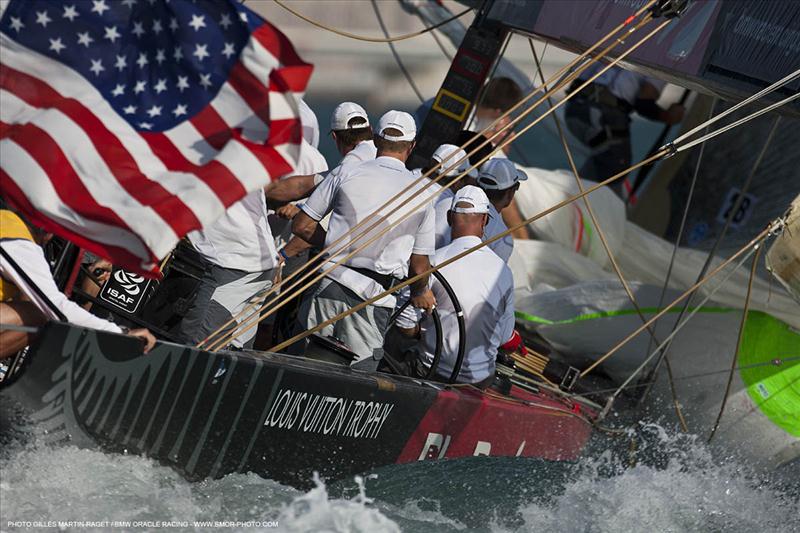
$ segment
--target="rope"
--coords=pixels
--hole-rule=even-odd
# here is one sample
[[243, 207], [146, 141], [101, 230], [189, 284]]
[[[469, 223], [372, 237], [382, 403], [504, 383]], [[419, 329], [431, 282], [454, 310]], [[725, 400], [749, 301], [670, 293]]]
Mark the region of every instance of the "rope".
[[719, 120], [754, 101], [759, 99], [765, 95], [770, 93], [789, 83], [800, 76], [800, 69], [774, 83], [719, 114], [714, 119], [709, 122], [701, 124], [689, 131], [681, 135], [672, 141], [672, 144], [678, 144], [694, 134], [704, 127], [709, 125]]
[[707, 442], [710, 443], [717, 431], [727, 403], [729, 396], [737, 360], [740, 348], [744, 334], [746, 321], [751, 299], [752, 288], [756, 270], [762, 249], [759, 245], [752, 262], [745, 301], [736, 345], [731, 362], [731, 367], [729, 372], [725, 390], [719, 412], [716, 418]]
[[[643, 323], [648, 322], [639, 305], [607, 241], [605, 234], [598, 221], [588, 197], [583, 197], [582, 201], [597, 232], [598, 237], [608, 257], [614, 271], [621, 283], [629, 300]], [[568, 144], [561, 122], [556, 114], [552, 114], [563, 147], [580, 193], [585, 190], [573, 156]], [[676, 390], [673, 384], [671, 388], [673, 394], [672, 398], [675, 411], [684, 432], [689, 432], [677, 398]], [[533, 41], [529, 38], [529, 44], [537, 69], [538, 75], [544, 85], [545, 83], [540, 61], [533, 45]], [[647, 328], [652, 341], [658, 342], [655, 331], [651, 326]], [[548, 103], [552, 109], [552, 102], [548, 97]], [[669, 369], [670, 379], [672, 376], [671, 369]]]
[[341, 36], [361, 41], [379, 43], [390, 43], [410, 39], [432, 31], [453, 21], [463, 16], [473, 9], [469, 8], [453, 16], [425, 29], [410, 33], [393, 37], [386, 36], [385, 38], [365, 36], [358, 35], [334, 28], [314, 20], [306, 16], [283, 3], [281, 0], [273, 0], [274, 3], [299, 18], [317, 27]]
[[[702, 144], [694, 170], [680, 224], [672, 251], [670, 260], [662, 289], [659, 298], [657, 306], [660, 308], [663, 304], [671, 277], [680, 243], [681, 242], [693, 197], [701, 163], [704, 155], [706, 144]], [[717, 99], [713, 98], [706, 123], [711, 120], [716, 106]], [[648, 346], [648, 352], [650, 352], [652, 345], [652, 339]], [[710, 124], [706, 126], [706, 133], [710, 128]]]
[[[272, 287], [264, 296], [264, 298], [276, 292], [290, 280], [301, 274], [317, 261], [347, 238], [358, 229], [372, 219], [379, 212], [437, 170], [443, 167], [455, 154], [450, 154], [441, 163], [437, 164], [371, 214], [357, 224], [341, 237], [321, 251], [303, 266], [286, 277]], [[553, 78], [568, 74], [568, 71], [584, 59], [590, 56], [600, 46], [623, 30], [639, 16], [655, 4], [657, 0], [651, 0], [638, 11], [599, 40], [588, 49], [558, 71]], [[535, 96], [542, 88], [536, 88], [529, 94], [505, 113], [499, 117], [483, 131], [473, 136], [465, 145], [474, 142], [482, 134], [497, 125], [500, 120], [514, 112]], [[261, 304], [254, 302], [247, 306], [225, 324], [212, 333], [196, 346], [200, 347], [207, 344], [229, 326]], [[476, 153], [495, 136], [484, 141], [465, 157], [459, 160], [441, 174], [447, 173], [469, 157]], [[611, 47], [598, 54], [598, 58], [604, 56]], [[294, 285], [307, 278], [310, 273], [306, 273]], [[274, 301], [274, 299], [260, 308], [262, 310]], [[367, 232], [376, 226], [372, 225]], [[426, 184], [422, 190], [430, 186]], [[634, 26], [633, 30], [639, 26]]]
[[[357, 230], [374, 218], [379, 211], [385, 208], [437, 170], [441, 169], [456, 153], [451, 153], [441, 162], [436, 165], [386, 202], [374, 212], [366, 217], [338, 239], [326, 247], [304, 265], [284, 278], [270, 289], [264, 296], [265, 298], [275, 293], [291, 280], [299, 275], [303, 274], [299, 280], [292, 285], [293, 287], [309, 277], [310, 273], [302, 274], [312, 265], [335, 247], [344, 241]], [[259, 302], [253, 302], [199, 343], [196, 347], [201, 348], [209, 343], [230, 325], [260, 305]], [[536, 95], [542, 88], [537, 88], [483, 130], [472, 137], [465, 145], [469, 145], [489, 130], [498, 124], [498, 122], [518, 109]], [[625, 24], [621, 24], [590, 48], [556, 73], [555, 77], [562, 75], [606, 41], [625, 27]], [[464, 157], [457, 161], [441, 174], [446, 174], [473, 155], [501, 133], [497, 133], [482, 142]], [[374, 224], [360, 235], [362, 235], [374, 228], [378, 224]], [[651, 4], [655, 3], [655, 0], [651, 0], [650, 4], [641, 10], [642, 12]], [[419, 193], [428, 188], [430, 184], [426, 184]], [[262, 306], [260, 310], [274, 301], [274, 299]], [[343, 248], [339, 248], [336, 253], [340, 252]], [[604, 55], [605, 51], [599, 55]]]
[[[455, 154], [451, 154], [448, 157], [421, 176], [404, 189], [391, 198], [369, 216], [357, 224], [341, 237], [329, 245], [323, 250], [313, 259], [308, 262], [303, 269], [298, 270], [283, 279], [281, 283], [277, 284], [270, 289], [265, 296], [275, 292], [303, 270], [308, 271], [290, 286], [289, 291], [293, 288], [313, 274], [313, 270], [308, 269], [309, 265], [313, 265], [316, 260], [319, 259], [332, 250], [346, 239], [359, 228], [373, 218], [379, 212], [387, 207], [421, 181], [428, 177], [431, 173], [444, 166]], [[504, 132], [504, 128], [498, 131], [482, 142], [468, 154], [460, 159], [444, 171], [435, 179], [428, 181], [416, 195], [405, 200], [400, 206], [396, 206], [395, 210], [405, 205], [433, 184], [437, 182], [444, 177], [449, 172], [454, 169], [461, 163], [476, 153], [482, 148]], [[626, 23], [620, 25], [590, 48], [554, 75], [554, 79], [560, 76], [571, 68], [585, 57], [590, 54], [604, 42], [612, 37], [621, 30], [625, 28]], [[478, 138], [481, 133], [486, 132], [491, 129], [506, 116], [514, 112], [541, 91], [541, 87], [536, 89], [506, 112], [499, 117], [482, 132], [476, 135], [465, 144], [469, 144]], [[208, 344], [212, 338], [216, 336], [229, 325], [259, 304], [255, 303], [250, 305], [220, 328], [199, 344], [198, 347]], [[590, 61], [583, 65], [573, 73], [569, 74], [558, 87], [554, 87], [551, 92], [559, 89], [564, 86], [581, 73], [592, 62]], [[547, 95], [544, 95], [528, 109], [524, 111], [521, 115], [510, 122], [505, 128], [510, 128], [520, 121], [538, 105], [542, 102]], [[536, 122], [525, 127], [518, 135], [513, 135], [498, 147], [495, 151], [502, 148], [506, 143], [511, 141], [532, 127]], [[620, 42], [618, 38], [615, 43], [609, 46], [598, 54], [593, 60], [596, 60], [604, 56]], [[261, 314], [261, 320], [265, 319], [280, 308], [283, 304], [291, 298], [287, 297], [284, 302], [280, 303], [265, 314]], [[628, 33], [633, 32], [648, 22], [652, 18], [648, 15], [642, 19], [639, 23], [629, 30]], [[475, 165], [471, 166], [464, 174], [457, 176], [443, 188], [445, 188], [463, 177], [468, 172], [478, 167], [482, 161]], [[381, 224], [379, 219], [378, 221], [361, 233], [357, 238], [362, 237]], [[257, 313], [261, 311], [276, 301], [277, 296], [262, 306]], [[333, 253], [334, 256], [344, 250], [346, 246], [353, 243], [350, 241]], [[218, 342], [208, 348], [214, 350], [223, 345], [223, 343]], [[346, 257], [339, 262], [335, 264], [333, 268], [338, 266], [350, 257]], [[227, 336], [235, 339], [231, 335], [237, 336], [242, 333], [237, 333], [236, 330]], [[638, 46], [638, 44], [615, 61], [619, 60]], [[401, 221], [395, 222], [398, 224], [413, 213], [413, 210], [405, 216]], [[368, 243], [350, 255], [353, 255], [371, 243]], [[317, 278], [318, 280], [329, 272], [328, 270]], [[301, 292], [305, 289], [301, 289], [294, 294]], [[381, 235], [377, 235], [373, 240], [377, 239]], [[648, 6], [646, 6], [639, 11], [643, 11]], [[433, 199], [435, 194], [427, 200]], [[665, 25], [662, 24], [656, 31]], [[386, 228], [384, 232], [388, 230], [392, 228]], [[647, 38], [652, 36], [653, 32]]]
[[[398, 66], [409, 84], [421, 103], [424, 103], [424, 98], [416, 84], [402, 61], [393, 42], [389, 40], [387, 43]], [[377, 19], [382, 31], [387, 38], [389, 37], [388, 29], [386, 27], [384, 21], [377, 4], [376, 0], [370, 0]]]
[[[430, 34], [442, 52], [446, 59], [452, 63], [453, 57], [448, 51], [444, 45], [440, 38], [435, 31], [431, 31]], [[427, 21], [424, 17], [420, 16], [420, 20], [421, 20], [426, 29], [431, 29]]]
[[[694, 292], [701, 286], [718, 273], [726, 266], [737, 259], [746, 250], [755, 244], [772, 231], [772, 225], [760, 233], [732, 256], [717, 267], [708, 275], [694, 284], [677, 298], [648, 321], [648, 325], [653, 323], [667, 313], [672, 308]], [[605, 354], [594, 362], [580, 374], [584, 377], [617, 352], [624, 345], [644, 330], [646, 326], [641, 326], [620, 341]]]
[[[744, 370], [767, 366], [779, 366], [785, 363], [800, 361], [800, 356], [795, 357], [777, 358], [768, 362], [754, 363], [749, 365], [737, 366], [733, 370]], [[674, 381], [684, 381], [702, 378], [730, 372], [729, 368], [718, 370], [684, 376], [677, 376]], [[620, 387], [612, 387], [614, 388], [599, 389], [580, 393], [583, 395], [597, 395], [620, 390]], [[632, 389], [639, 388], [652, 384], [651, 383], [639, 383], [632, 385], [627, 385], [624, 389]]]
[[[762, 161], [767, 149], [770, 145], [775, 133], [780, 120], [779, 115], [774, 121], [771, 129], [742, 187], [739, 196], [731, 208], [724, 225], [707, 256], [706, 260], [698, 275], [697, 279], [701, 278], [707, 271], [711, 264], [717, 250], [728, 230], [733, 219], [741, 204]], [[663, 361], [667, 360], [671, 344], [667, 344], [662, 353], [657, 360], [653, 369], [646, 378], [645, 381], [653, 381]], [[691, 304], [691, 296], [685, 303], [678, 317], [678, 321], [681, 318]], [[641, 402], [645, 401], [651, 389], [647, 388], [642, 396]]]
[[722, 134], [744, 123], [754, 119], [794, 100], [800, 98], [800, 92], [795, 94], [754, 113], [736, 121], [726, 126], [690, 142], [678, 148], [676, 152], [681, 152], [707, 140]]
[[[327, 270], [318, 274], [316, 278], [310, 282], [304, 287], [296, 291], [266, 313], [262, 314], [255, 322], [250, 324], [245, 328], [236, 330], [230, 333], [227, 337], [231, 339], [248, 331], [260, 321], [265, 319], [280, 308], [289, 300], [293, 298], [311, 286], [315, 282], [323, 277], [368, 246], [393, 228], [400, 224], [413, 214], [416, 210], [430, 202], [444, 190], [481, 164], [492, 155], [489, 154], [476, 164], [471, 166], [461, 174], [456, 176], [440, 190], [436, 192], [408, 211], [392, 225], [385, 228], [357, 249], [353, 251], [338, 261], [331, 267]], [[609, 64], [585, 82], [575, 91], [530, 124], [527, 125], [518, 132], [511, 135], [502, 141], [492, 152], [500, 150], [520, 136], [562, 105], [573, 95], [581, 90], [592, 81], [636, 49], [671, 21], [667, 19], [639, 41], [632, 46]], [[511, 121], [507, 127], [510, 128], [519, 120], [520, 120], [533, 109], [529, 108], [519, 117]], [[217, 349], [230, 340], [224, 339], [209, 348], [213, 350]], [[408, 199], [394, 209], [397, 210], [420, 194]], [[637, 27], [639, 27], [649, 22], [650, 16], [644, 18]], [[318, 326], [314, 331], [306, 333], [310, 334], [326, 326], [326, 324]], [[425, 186], [426, 188], [443, 176], [440, 175], [437, 180], [433, 180]], [[550, 95], [546, 93], [536, 105]], [[507, 128], [503, 128], [495, 134], [495, 136], [502, 133]], [[517, 224], [516, 229], [522, 227], [526, 224]], [[565, 83], [571, 82], [572, 77], [568, 77]], [[560, 86], [550, 90], [550, 93], [560, 88]], [[394, 287], [406, 286], [401, 284]], [[379, 225], [380, 221], [373, 226]], [[606, 51], [610, 51], [610, 46]], [[580, 73], [575, 73], [575, 78], [576, 76]]]
[[[670, 342], [674, 337], [702, 308], [742, 265], [752, 253], [752, 251], [744, 256], [740, 261], [701, 302], [690, 314], [686, 319], [681, 322], [679, 316], [676, 326], [673, 330], [648, 356], [620, 386], [614, 390], [614, 394], [610, 397], [604, 410], [604, 414], [608, 412], [616, 399], [622, 391], [628, 388], [634, 377], [644, 370], [652, 359], [659, 353], [663, 346]], [[655, 382], [655, 380], [646, 382], [652, 386]], [[673, 376], [672, 380], [673, 384], [675, 379]]]
[[369, 299], [338, 315], [319, 324], [313, 328], [297, 335], [288, 340], [274, 347], [269, 351], [278, 351], [339, 320], [359, 311], [369, 305], [429, 275], [433, 272], [441, 269], [469, 254], [502, 238], [521, 228], [586, 195], [620, 178], [632, 169], [638, 168], [660, 157], [664, 156], [666, 152], [660, 152], [628, 169], [592, 186], [583, 193], [570, 197], [526, 220], [519, 223], [487, 240], [480, 243], [416, 275]]

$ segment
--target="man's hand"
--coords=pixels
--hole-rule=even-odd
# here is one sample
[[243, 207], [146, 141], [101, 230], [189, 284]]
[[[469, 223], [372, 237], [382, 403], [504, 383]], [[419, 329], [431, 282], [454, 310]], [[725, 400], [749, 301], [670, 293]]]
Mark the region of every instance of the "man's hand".
[[89, 266], [89, 270], [99, 283], [101, 285], [105, 283], [108, 279], [113, 268], [112, 264], [108, 261], [104, 259], [100, 259], [100, 260], [93, 263]]
[[156, 342], [156, 339], [148, 329], [142, 328], [132, 329], [127, 332], [128, 335], [134, 337], [142, 339], [146, 342], [143, 350], [144, 353], [148, 353], [154, 346]]
[[411, 302], [414, 307], [430, 312], [434, 309], [436, 304], [436, 300], [434, 295], [430, 288], [426, 288], [423, 292], [417, 295], [411, 295]]
[[276, 215], [287, 220], [291, 220], [301, 211], [296, 205], [292, 204], [288, 204], [281, 207], [276, 210]]

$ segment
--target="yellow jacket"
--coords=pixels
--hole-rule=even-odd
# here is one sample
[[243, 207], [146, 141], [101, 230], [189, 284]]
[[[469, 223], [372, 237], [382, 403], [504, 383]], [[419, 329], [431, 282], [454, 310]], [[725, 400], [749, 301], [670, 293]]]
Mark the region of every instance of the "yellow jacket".
[[[22, 219], [15, 213], [9, 210], [2, 209], [0, 212], [0, 242], [8, 240], [21, 239], [34, 241], [33, 237], [29, 229]], [[19, 293], [19, 289], [12, 283], [4, 278], [0, 277], [0, 301], [4, 302], [15, 299]]]

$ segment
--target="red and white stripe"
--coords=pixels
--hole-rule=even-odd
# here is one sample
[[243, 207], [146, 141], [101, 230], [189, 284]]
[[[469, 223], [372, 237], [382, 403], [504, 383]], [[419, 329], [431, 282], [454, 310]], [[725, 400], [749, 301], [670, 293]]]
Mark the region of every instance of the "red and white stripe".
[[187, 232], [207, 226], [243, 196], [292, 171], [299, 158], [302, 133], [297, 102], [304, 93], [312, 67], [299, 58], [287, 38], [266, 22], [254, 32], [218, 94], [202, 112], [166, 132], [136, 132], [85, 78], [67, 66], [27, 48], [0, 32], [0, 47], [3, 51], [0, 67], [0, 187], [3, 197], [37, 224], [131, 271], [154, 272], [158, 259], [164, 257]]

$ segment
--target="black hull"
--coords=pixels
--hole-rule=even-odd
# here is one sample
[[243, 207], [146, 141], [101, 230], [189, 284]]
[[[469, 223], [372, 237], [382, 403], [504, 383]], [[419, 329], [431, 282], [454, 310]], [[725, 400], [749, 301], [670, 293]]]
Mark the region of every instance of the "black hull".
[[[472, 455], [491, 446], [494, 420], [473, 420], [478, 409], [510, 411], [475, 392], [442, 391], [438, 385], [379, 374], [369, 374], [336, 365], [276, 354], [210, 353], [174, 344], [160, 343], [147, 355], [140, 354], [140, 345], [131, 338], [55, 323], [48, 324], [33, 345], [21, 378], [3, 392], [19, 401], [37, 424], [48, 431], [44, 437], [49, 442], [71, 442], [83, 446], [97, 446], [106, 451], [144, 455], [171, 466], [188, 479], [218, 478], [233, 472], [252, 472], [294, 486], [307, 486], [316, 470], [324, 478], [340, 478], [387, 464], [422, 459]], [[552, 406], [540, 411], [531, 406], [531, 433], [549, 431], [554, 439], [567, 430], [570, 437], [556, 453], [550, 450], [550, 437], [541, 441], [536, 449], [528, 436], [516, 455], [574, 458], [589, 436], [588, 424], [582, 415], [550, 417]], [[519, 438], [495, 436], [494, 455], [510, 455]]]

